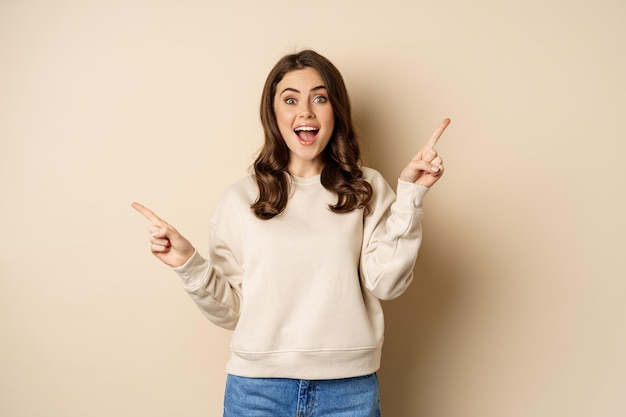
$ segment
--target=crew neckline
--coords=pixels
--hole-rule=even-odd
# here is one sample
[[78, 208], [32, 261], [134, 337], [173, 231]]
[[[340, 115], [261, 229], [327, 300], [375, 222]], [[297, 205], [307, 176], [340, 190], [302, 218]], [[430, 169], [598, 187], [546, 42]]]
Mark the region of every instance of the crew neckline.
[[315, 176], [306, 177], [302, 177], [296, 176], [292, 174], [289, 174], [292, 179], [293, 182], [297, 184], [304, 185], [317, 184], [320, 182], [321, 174], [313, 175]]

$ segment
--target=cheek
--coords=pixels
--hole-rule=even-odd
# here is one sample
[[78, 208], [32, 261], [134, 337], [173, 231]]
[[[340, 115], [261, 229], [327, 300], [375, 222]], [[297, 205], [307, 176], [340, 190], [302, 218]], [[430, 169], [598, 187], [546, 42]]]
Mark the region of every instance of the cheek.
[[279, 107], [278, 107], [274, 109], [274, 113], [276, 120], [279, 125], [289, 123], [290, 117], [290, 116], [289, 112]]
[[290, 117], [285, 117], [281, 119], [277, 119], [278, 123], [278, 127], [284, 140], [295, 136], [293, 123], [294, 123], [294, 119]]
[[291, 131], [291, 124], [288, 120], [288, 119], [279, 115], [276, 119], [277, 123], [279, 129], [283, 135], [288, 132]]
[[334, 125], [335, 118], [333, 108], [330, 106], [328, 106], [328, 107], [324, 109], [324, 117], [327, 123], [333, 125]]
[[334, 131], [335, 121], [334, 113], [331, 111], [327, 119], [327, 123], [330, 128], [331, 132], [333, 129]]

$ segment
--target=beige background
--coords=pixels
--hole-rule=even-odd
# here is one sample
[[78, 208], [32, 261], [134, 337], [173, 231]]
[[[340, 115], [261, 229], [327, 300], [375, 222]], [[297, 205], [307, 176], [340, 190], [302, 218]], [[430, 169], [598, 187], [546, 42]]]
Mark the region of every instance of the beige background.
[[406, 295], [385, 305], [388, 325], [381, 378], [383, 410], [388, 417], [520, 417], [524, 416], [613, 417], [626, 415], [626, 300], [624, 167], [626, 99], [626, 3], [621, 0], [439, 1], [174, 1], [40, 1], [0, 0], [0, 333], [0, 415], [13, 417], [218, 416], [221, 408], [230, 333], [208, 323], [184, 293], [175, 275], [148, 254], [147, 222], [129, 207], [132, 200], [143, 202], [177, 227], [205, 252], [208, 219], [223, 190], [245, 172], [262, 140], [257, 108], [264, 78], [279, 56], [307, 46], [333, 59], [347, 80], [366, 151], [366, 163], [382, 172], [390, 183], [439, 122], [448, 115], [454, 121], [438, 146], [447, 166], [446, 176], [426, 198], [425, 243], [416, 270], [418, 277]]

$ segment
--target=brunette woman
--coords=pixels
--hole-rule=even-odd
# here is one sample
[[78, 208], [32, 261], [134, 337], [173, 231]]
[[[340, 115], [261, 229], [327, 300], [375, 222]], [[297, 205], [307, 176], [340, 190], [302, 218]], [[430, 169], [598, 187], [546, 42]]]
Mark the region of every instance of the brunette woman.
[[265, 135], [265, 142], [252, 168], [252, 174], [231, 186], [222, 198], [210, 222], [210, 249], [207, 257], [201, 255], [176, 229], [137, 202], [132, 206], [151, 221], [151, 253], [178, 273], [186, 290], [209, 320], [221, 327], [233, 330], [223, 416], [231, 417], [312, 415], [367, 417], [380, 415], [378, 380], [376, 374], [380, 364], [384, 324], [380, 301], [397, 297], [405, 291], [411, 281], [421, 239], [422, 199], [444, 172], [442, 159], [433, 148], [450, 121], [445, 119], [424, 146], [400, 173], [395, 193], [377, 171], [361, 166], [360, 150], [352, 120], [350, 103], [342, 75], [329, 60], [310, 49], [281, 58], [269, 74], [262, 93], [261, 118]]

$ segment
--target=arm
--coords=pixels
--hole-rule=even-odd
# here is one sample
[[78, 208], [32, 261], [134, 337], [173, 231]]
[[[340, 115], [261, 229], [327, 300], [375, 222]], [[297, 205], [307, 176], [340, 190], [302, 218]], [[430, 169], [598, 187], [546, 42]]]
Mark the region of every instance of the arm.
[[364, 219], [364, 230], [362, 254], [360, 267], [365, 286], [378, 298], [384, 300], [396, 298], [407, 289], [413, 278], [413, 270], [422, 239], [421, 220], [423, 216], [422, 201], [429, 188], [423, 186], [399, 180], [397, 187], [397, 197], [382, 177], [378, 177], [372, 183], [374, 193], [370, 202], [370, 214]]
[[172, 268], [180, 276], [184, 288], [206, 317], [216, 325], [229, 329], [234, 329], [238, 320], [241, 301], [240, 274], [241, 269], [230, 249], [222, 243], [218, 243], [213, 228], [211, 235], [211, 257], [207, 260], [199, 254], [187, 239], [182, 236], [177, 230], [141, 204], [133, 202], [132, 206], [152, 223], [150, 230], [151, 251], [161, 261]]
[[423, 216], [422, 201], [429, 188], [436, 183], [443, 173], [443, 162], [434, 149], [434, 146], [450, 122], [449, 118], [445, 119], [418, 153], [402, 171], [398, 184], [396, 197], [388, 185], [381, 178], [373, 184], [374, 194], [370, 203], [371, 213], [365, 219], [361, 266], [361, 274], [367, 288], [380, 299], [392, 299], [402, 294], [413, 279], [413, 270], [422, 239], [421, 220]]

